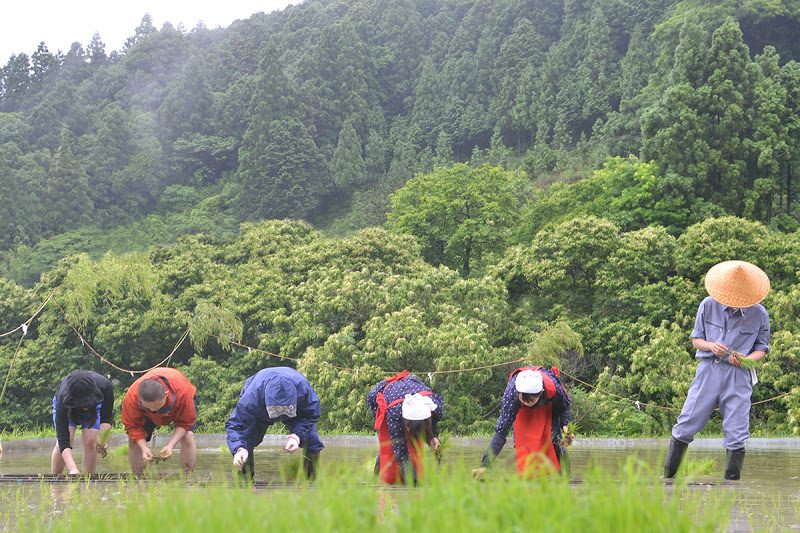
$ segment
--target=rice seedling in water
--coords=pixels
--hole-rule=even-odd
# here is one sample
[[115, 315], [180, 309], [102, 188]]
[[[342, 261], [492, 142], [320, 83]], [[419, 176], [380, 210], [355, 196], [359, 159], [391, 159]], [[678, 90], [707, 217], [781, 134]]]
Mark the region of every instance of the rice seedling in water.
[[683, 475], [688, 478], [693, 478], [712, 475], [716, 473], [717, 467], [716, 462], [712, 459], [702, 459], [698, 460], [687, 460]]
[[287, 482], [295, 481], [299, 479], [303, 476], [303, 458], [302, 454], [296, 454], [286, 458], [282, 459], [279, 464], [279, 476], [282, 481]]
[[128, 447], [127, 443], [113, 449], [111, 453], [115, 455], [120, 457], [129, 455], [128, 454]]
[[[652, 473], [632, 461], [624, 467], [624, 481], [618, 483], [600, 470], [591, 471], [582, 485], [572, 487], [568, 480], [558, 475], [526, 481], [509, 472], [488, 478], [484, 483], [474, 483], [465, 464], [426, 470], [424, 479], [414, 488], [389, 488], [358, 481], [364, 478], [359, 472], [321, 477], [313, 484], [302, 484], [291, 490], [252, 491], [220, 486], [202, 487], [173, 484], [154, 484], [142, 492], [136, 484], [128, 485], [122, 497], [106, 512], [97, 506], [97, 500], [74, 495], [65, 514], [51, 525], [53, 531], [66, 531], [79, 525], [84, 531], [135, 530], [229, 530], [233, 521], [239, 529], [257, 531], [268, 523], [271, 530], [288, 531], [402, 531], [439, 530], [488, 531], [528, 530], [533, 516], [542, 529], [554, 531], [641, 531], [644, 525], [651, 531], [715, 531], [726, 528], [730, 514], [730, 502], [722, 496], [707, 494], [704, 503], [686, 494], [685, 489], [675, 484], [668, 495]], [[25, 524], [39, 530], [35, 522]], [[92, 520], [86, 520], [87, 512], [91, 512]]]

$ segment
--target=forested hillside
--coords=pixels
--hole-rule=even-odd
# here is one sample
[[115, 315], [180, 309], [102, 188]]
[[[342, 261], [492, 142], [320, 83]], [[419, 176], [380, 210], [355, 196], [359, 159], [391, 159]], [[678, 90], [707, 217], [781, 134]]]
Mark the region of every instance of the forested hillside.
[[[569, 380], [587, 432], [663, 433], [684, 398], [693, 370], [688, 334], [702, 290], [702, 274], [717, 261], [735, 258], [759, 263], [773, 280], [773, 293], [765, 303], [773, 315], [774, 345], [754, 401], [789, 392], [798, 381], [798, 314], [800, 112], [800, 3], [776, 0], [310, 0], [280, 12], [256, 15], [223, 29], [154, 27], [147, 15], [121, 51], [107, 51], [100, 35], [61, 54], [40, 48], [9, 58], [0, 75], [0, 334], [18, 326], [55, 290], [55, 294], [22, 342], [15, 334], [0, 338], [0, 374], [14, 365], [0, 418], [0, 428], [47, 424], [49, 390], [73, 367], [95, 368], [127, 384], [132, 377], [101, 362], [85, 342], [123, 368], [145, 368], [162, 361], [188, 327], [192, 334], [171, 359], [201, 384], [207, 428], [219, 428], [247, 374], [286, 357], [308, 374], [326, 404], [325, 425], [346, 430], [369, 428], [363, 390], [388, 370], [426, 371], [448, 397], [447, 425], [458, 432], [490, 428], [498, 395], [513, 360], [558, 362], [571, 375], [617, 396], [599, 393]], [[795, 430], [798, 401], [790, 394], [753, 411], [777, 431]], [[440, 375], [433, 372], [496, 365], [492, 369]]]

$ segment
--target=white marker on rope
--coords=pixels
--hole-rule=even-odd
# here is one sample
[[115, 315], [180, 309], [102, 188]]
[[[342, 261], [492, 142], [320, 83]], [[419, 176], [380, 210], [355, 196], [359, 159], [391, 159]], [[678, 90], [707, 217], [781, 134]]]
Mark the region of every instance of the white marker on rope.
[[19, 327], [22, 329], [23, 335], [24, 337], [27, 333], [28, 329], [28, 325], [24, 323]]

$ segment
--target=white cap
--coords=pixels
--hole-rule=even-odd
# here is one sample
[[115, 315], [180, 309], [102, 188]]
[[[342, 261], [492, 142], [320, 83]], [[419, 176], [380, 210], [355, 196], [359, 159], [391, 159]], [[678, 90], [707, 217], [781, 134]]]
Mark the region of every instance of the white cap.
[[516, 378], [515, 385], [517, 392], [532, 394], [538, 394], [542, 392], [544, 387], [542, 373], [536, 369], [536, 371], [528, 369], [520, 372]]
[[402, 415], [405, 420], [424, 420], [430, 418], [432, 413], [437, 406], [430, 397], [415, 393], [414, 395], [406, 394], [402, 406]]

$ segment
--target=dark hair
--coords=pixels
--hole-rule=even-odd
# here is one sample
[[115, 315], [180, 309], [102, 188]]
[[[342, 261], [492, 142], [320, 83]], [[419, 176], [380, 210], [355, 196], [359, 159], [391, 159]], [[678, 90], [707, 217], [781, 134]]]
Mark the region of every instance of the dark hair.
[[429, 443], [434, 437], [432, 425], [432, 416], [424, 420], [411, 420], [403, 419], [404, 427], [407, 437], [412, 441], [416, 439], [424, 438], [424, 442]]
[[538, 402], [541, 398], [542, 394], [541, 392], [537, 394], [527, 393], [520, 393], [521, 395], [522, 400], [527, 403], [536, 401], [534, 402], [538, 403]]
[[148, 379], [141, 382], [139, 386], [139, 395], [141, 400], [147, 402], [153, 402], [162, 399], [165, 395], [166, 391], [164, 386], [160, 380], [156, 379]]

